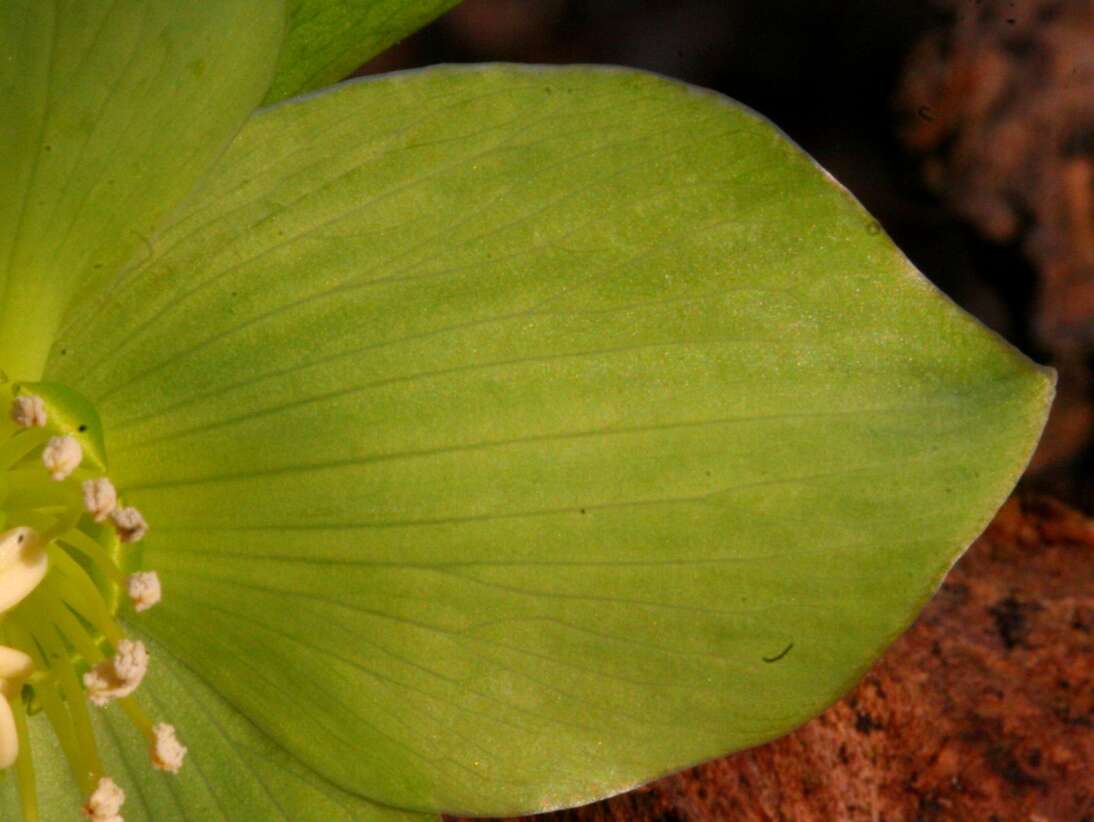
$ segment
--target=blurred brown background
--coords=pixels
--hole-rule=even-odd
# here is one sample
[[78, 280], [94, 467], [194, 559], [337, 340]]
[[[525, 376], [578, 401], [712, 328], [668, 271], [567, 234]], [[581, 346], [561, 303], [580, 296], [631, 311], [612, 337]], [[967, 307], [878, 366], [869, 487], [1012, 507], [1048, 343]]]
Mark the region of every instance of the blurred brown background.
[[1094, 518], [1094, 460], [1094, 0], [467, 0], [447, 16], [360, 70], [365, 74], [443, 62], [612, 63], [644, 68], [719, 90], [765, 114], [854, 192], [919, 268], [960, 304], [1036, 359], [1059, 369], [1058, 397], [1049, 427], [1018, 494], [965, 556], [911, 630], [895, 644], [853, 693], [798, 731], [769, 745], [709, 763], [626, 795], [577, 810], [547, 815], [555, 822], [683, 822], [687, 820], [888, 820], [1094, 821]]
[[1039, 362], [1053, 365], [1060, 373], [1059, 396], [1048, 431], [1025, 483], [1094, 513], [1094, 157], [1094, 0], [605, 0], [467, 0], [448, 15], [360, 70], [367, 73], [446, 62], [612, 63], [648, 69], [718, 90], [751, 106], [777, 124], [857, 195], [915, 264], [952, 297]]

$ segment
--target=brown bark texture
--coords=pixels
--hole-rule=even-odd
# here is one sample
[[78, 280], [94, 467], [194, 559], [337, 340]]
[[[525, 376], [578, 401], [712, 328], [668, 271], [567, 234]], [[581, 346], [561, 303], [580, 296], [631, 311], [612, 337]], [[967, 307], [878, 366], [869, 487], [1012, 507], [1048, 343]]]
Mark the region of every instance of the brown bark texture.
[[672, 776], [630, 793], [578, 809], [535, 817], [538, 822], [637, 822], [831, 820], [883, 822], [951, 820], [1053, 822], [1094, 821], [1094, 521], [1048, 498], [1013, 498], [953, 570], [912, 628], [891, 647], [854, 691], [817, 718], [780, 740]]

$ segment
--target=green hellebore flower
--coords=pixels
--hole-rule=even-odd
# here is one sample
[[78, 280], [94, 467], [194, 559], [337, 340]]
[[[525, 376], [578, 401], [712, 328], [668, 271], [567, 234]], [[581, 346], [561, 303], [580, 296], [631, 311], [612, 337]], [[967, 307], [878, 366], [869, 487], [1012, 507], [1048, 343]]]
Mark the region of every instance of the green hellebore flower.
[[848, 194], [763, 120], [730, 101], [643, 73], [596, 69], [444, 68], [354, 83], [253, 111], [329, 81], [452, 2], [296, 0], [284, 11], [269, 0], [0, 0], [0, 398], [11, 410], [0, 431], [0, 765], [11, 767], [0, 793], [2, 818], [114, 820], [396, 820], [446, 810], [501, 814], [578, 804], [788, 731], [835, 700], [905, 626], [1012, 487], [1037, 440], [1051, 397], [1053, 379], [935, 293]]

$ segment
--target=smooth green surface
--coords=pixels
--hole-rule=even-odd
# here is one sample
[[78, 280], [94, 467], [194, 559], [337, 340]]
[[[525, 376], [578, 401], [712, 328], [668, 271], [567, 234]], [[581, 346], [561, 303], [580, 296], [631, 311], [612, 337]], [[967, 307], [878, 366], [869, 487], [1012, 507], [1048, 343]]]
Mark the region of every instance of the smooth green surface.
[[[142, 703], [155, 719], [167, 719], [186, 729], [184, 741], [192, 752], [180, 775], [172, 776], [151, 770], [146, 743], [119, 708], [91, 709], [106, 770], [127, 792], [123, 813], [126, 822], [274, 822], [429, 822], [436, 818], [385, 809], [348, 795], [310, 773], [261, 734], [181, 664], [162, 651], [156, 643], [131, 625], [126, 632], [147, 643], [154, 662], [140, 693]], [[73, 790], [67, 766], [43, 714], [31, 721], [32, 744], [43, 822], [80, 819], [80, 799]], [[21, 819], [13, 772], [0, 786], [0, 820]]]
[[39, 379], [48, 347], [74, 297], [115, 276], [119, 267], [143, 245], [150, 245], [154, 229], [205, 172], [263, 95], [269, 83], [284, 25], [281, 0], [222, 0], [181, 4], [167, 0], [4, 0], [0, 5], [0, 233], [0, 363], [13, 380]]
[[115, 478], [154, 525], [146, 560], [168, 580], [165, 601], [146, 618], [158, 641], [285, 750], [346, 788], [403, 807], [505, 813], [580, 803], [789, 730], [834, 701], [906, 625], [1013, 486], [1037, 440], [1051, 395], [1051, 378], [943, 298], [909, 264], [851, 197], [763, 120], [724, 99], [644, 74], [608, 70], [487, 68], [432, 70], [350, 85], [261, 113], [245, 128], [190, 209], [154, 245], [152, 257], [57, 343], [47, 373], [93, 396], [104, 419]]
[[414, 32], [457, 4], [458, 0], [325, 0], [288, 0], [288, 27], [275, 78], [264, 102], [268, 104], [339, 81], [386, 48]]

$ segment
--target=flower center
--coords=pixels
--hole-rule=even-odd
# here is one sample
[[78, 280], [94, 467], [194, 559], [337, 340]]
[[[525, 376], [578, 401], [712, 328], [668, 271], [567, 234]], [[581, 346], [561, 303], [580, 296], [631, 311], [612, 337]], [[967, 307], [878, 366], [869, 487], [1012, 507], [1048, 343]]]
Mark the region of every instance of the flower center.
[[155, 571], [140, 571], [139, 543], [149, 528], [138, 509], [124, 505], [106, 472], [106, 457], [98, 414], [87, 400], [63, 386], [49, 383], [20, 384], [0, 383], [0, 402], [10, 406], [10, 418], [0, 421], [0, 769], [16, 768], [24, 819], [38, 819], [33, 764], [27, 729], [27, 716], [43, 713], [52, 726], [78, 786], [87, 799], [83, 811], [94, 822], [119, 822], [124, 793], [103, 771], [87, 703], [101, 707], [116, 701], [148, 741], [152, 766], [177, 773], [186, 752], [170, 725], [151, 723], [132, 696], [148, 668], [148, 654], [143, 644], [126, 638], [116, 617], [124, 607], [141, 613], [160, 601], [160, 583]]

